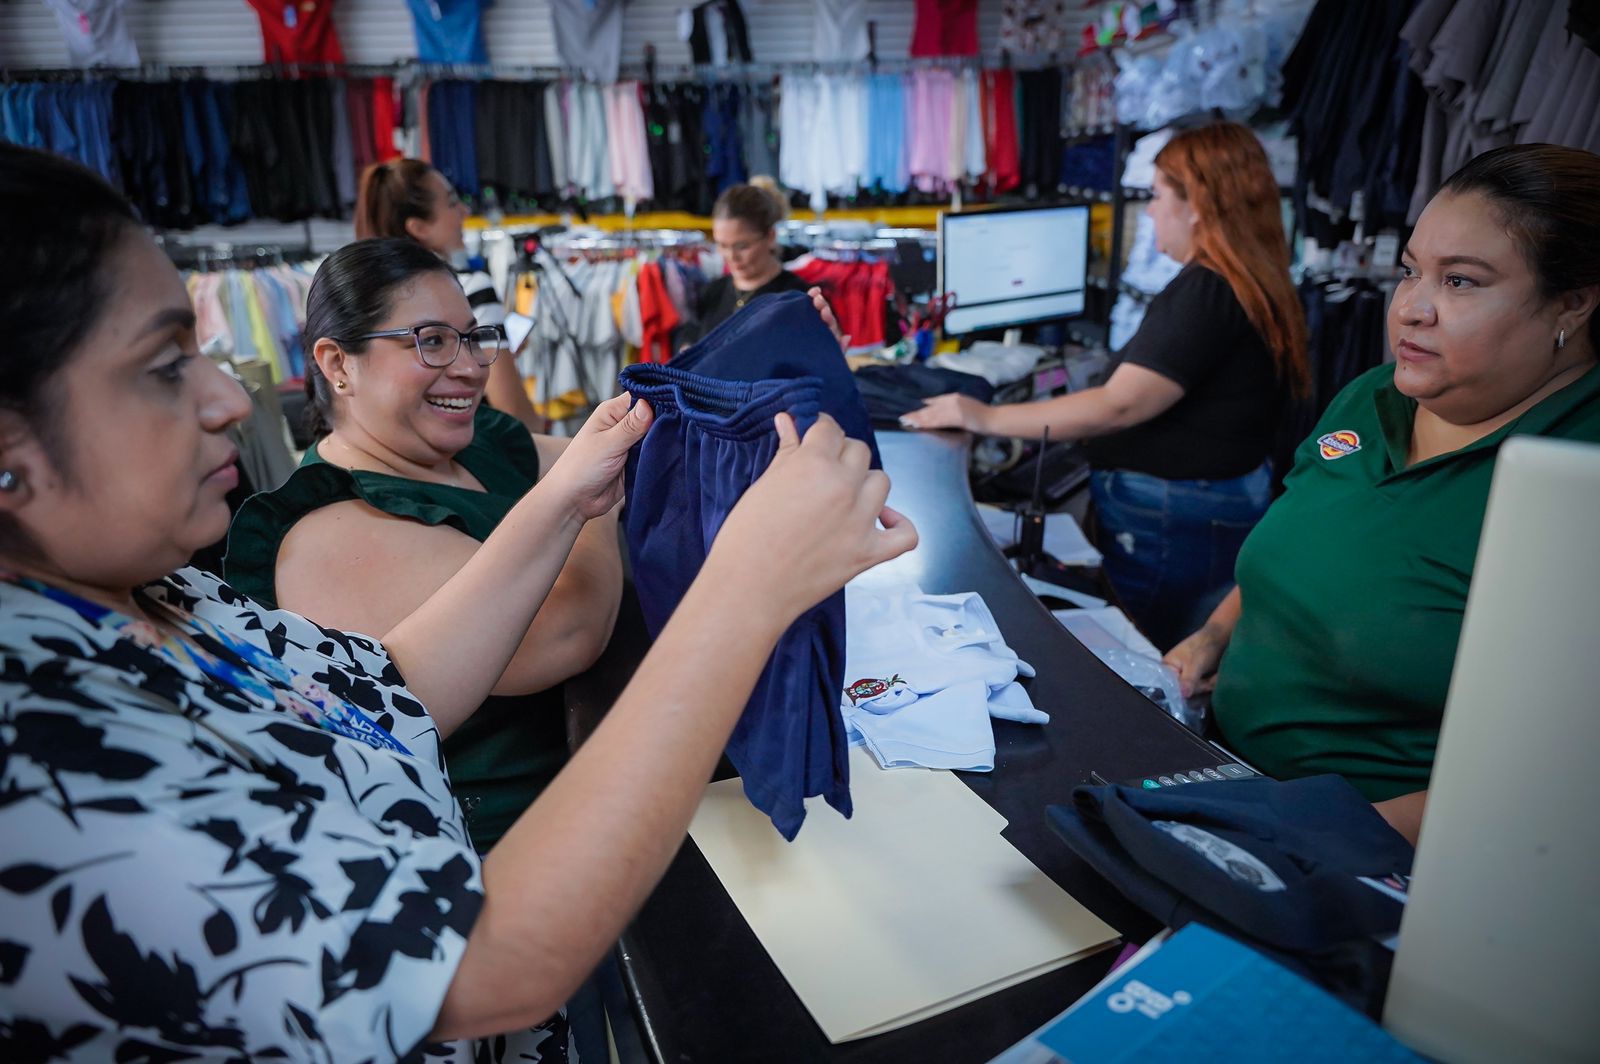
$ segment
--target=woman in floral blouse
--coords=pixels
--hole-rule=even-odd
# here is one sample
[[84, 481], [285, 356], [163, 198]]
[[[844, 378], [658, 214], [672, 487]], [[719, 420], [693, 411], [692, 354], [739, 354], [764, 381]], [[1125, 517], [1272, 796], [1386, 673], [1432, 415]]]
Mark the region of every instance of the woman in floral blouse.
[[[696, 583], [604, 724], [486, 860], [475, 856], [439, 757], [438, 740], [481, 702], [526, 630], [581, 527], [619, 501], [623, 457], [649, 425], [649, 407], [607, 402], [462, 570], [379, 642], [258, 606], [208, 575], [180, 566], [226, 530], [235, 452], [224, 431], [247, 415], [247, 400], [236, 382], [196, 353], [193, 314], [178, 275], [114, 191], [74, 163], [0, 144], [0, 1057], [7, 1059], [565, 1059], [569, 1047], [559, 1008], [617, 935], [675, 854], [705, 782], [776, 639], [793, 618], [858, 572], [915, 544], [915, 531], [883, 505], [888, 482], [867, 468], [867, 451], [823, 420], [800, 443], [788, 418], [777, 419], [785, 446], [726, 522]], [[736, 609], [717, 590], [741, 587]]]

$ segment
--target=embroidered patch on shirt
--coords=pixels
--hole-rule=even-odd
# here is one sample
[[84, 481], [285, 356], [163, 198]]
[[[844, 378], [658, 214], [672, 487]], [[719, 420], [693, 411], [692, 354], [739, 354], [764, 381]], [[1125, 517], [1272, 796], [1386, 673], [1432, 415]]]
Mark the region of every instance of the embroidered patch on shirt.
[[1334, 460], [1352, 454], [1361, 449], [1359, 434], [1351, 430], [1338, 430], [1321, 436], [1318, 441], [1321, 456], [1326, 460]]

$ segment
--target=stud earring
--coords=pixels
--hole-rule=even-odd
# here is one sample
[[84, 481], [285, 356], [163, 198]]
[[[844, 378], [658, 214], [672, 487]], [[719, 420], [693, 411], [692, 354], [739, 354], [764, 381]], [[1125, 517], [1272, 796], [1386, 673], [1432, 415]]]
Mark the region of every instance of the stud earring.
[[13, 470], [0, 470], [0, 492], [10, 493], [16, 491], [21, 485], [21, 480]]
[[1565, 333], [1563, 328], [1558, 332], [1558, 336], [1556, 344], [1556, 348], [1559, 350], [1564, 349], [1565, 343]]
[[336, 390], [343, 391], [347, 386], [347, 382], [342, 379], [335, 382], [335, 386]]

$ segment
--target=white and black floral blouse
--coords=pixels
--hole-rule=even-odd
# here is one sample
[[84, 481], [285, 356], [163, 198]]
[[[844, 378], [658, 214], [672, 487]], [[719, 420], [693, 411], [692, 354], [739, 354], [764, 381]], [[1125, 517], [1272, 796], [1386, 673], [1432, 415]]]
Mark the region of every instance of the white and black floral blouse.
[[309, 724], [251, 689], [228, 685], [33, 590], [0, 581], [0, 1059], [383, 1061], [566, 1060], [570, 1050], [564, 1018], [505, 1038], [440, 1046], [425, 1043], [483, 900], [480, 868], [440, 759], [435, 727], [377, 641], [321, 628], [293, 613], [264, 609], [202, 571], [185, 570], [146, 589], [151, 598], [185, 611], [271, 654], [299, 676], [360, 709], [410, 753], [381, 748]]

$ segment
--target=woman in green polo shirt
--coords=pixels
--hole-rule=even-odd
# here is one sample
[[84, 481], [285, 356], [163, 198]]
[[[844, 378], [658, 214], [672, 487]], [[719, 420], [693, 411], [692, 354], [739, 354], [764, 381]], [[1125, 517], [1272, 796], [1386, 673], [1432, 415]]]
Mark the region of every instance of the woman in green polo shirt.
[[1420, 218], [1403, 256], [1404, 274], [1388, 312], [1388, 334], [1395, 361], [1361, 376], [1336, 397], [1297, 456], [1283, 493], [1247, 540], [1238, 558], [1236, 588], [1201, 628], [1166, 655], [1189, 691], [1215, 686], [1213, 709], [1224, 740], [1245, 759], [1279, 778], [1332, 772], [1347, 776], [1404, 834], [1417, 837], [1496, 454], [1508, 435], [1537, 435], [1600, 442], [1600, 372], [1595, 371], [1600, 286], [1600, 156], [1574, 149], [1527, 144], [1481, 154], [1447, 181]]

